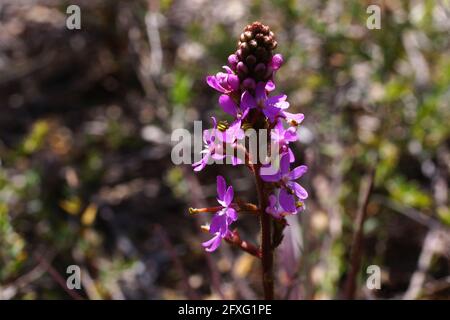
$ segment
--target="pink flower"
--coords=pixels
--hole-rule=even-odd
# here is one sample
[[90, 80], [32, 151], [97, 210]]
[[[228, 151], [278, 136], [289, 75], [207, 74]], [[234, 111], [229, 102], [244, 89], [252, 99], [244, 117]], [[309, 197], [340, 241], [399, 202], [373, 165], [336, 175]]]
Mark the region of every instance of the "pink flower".
[[303, 165], [299, 166], [292, 170], [290, 170], [290, 166], [289, 155], [286, 153], [281, 155], [281, 158], [279, 162], [279, 170], [274, 174], [263, 174], [263, 168], [261, 168], [261, 178], [267, 182], [277, 182], [281, 185], [281, 189], [279, 193], [279, 202], [282, 208], [288, 212], [293, 213], [297, 212], [296, 201], [297, 196], [300, 200], [304, 200], [308, 198], [308, 193], [301, 185], [294, 181], [302, 176], [307, 170], [307, 166]]
[[213, 122], [213, 128], [208, 130], [204, 130], [203, 135], [203, 140], [205, 144], [205, 148], [201, 152], [203, 155], [202, 159], [192, 164], [194, 171], [200, 171], [205, 168], [211, 158], [215, 160], [221, 160], [227, 157], [231, 157], [231, 161], [232, 165], [242, 164], [243, 160], [236, 156], [235, 156], [234, 152], [230, 154], [226, 154], [226, 146], [223, 144], [230, 144], [233, 151], [238, 139], [242, 139], [244, 136], [244, 132], [241, 126], [241, 120], [237, 120], [228, 128], [224, 131], [217, 129], [217, 121], [215, 117], [211, 117]]
[[223, 144], [219, 141], [217, 136], [220, 132], [217, 128], [217, 122], [215, 117], [211, 117], [213, 122], [213, 128], [209, 130], [203, 130], [203, 140], [205, 144], [205, 149], [201, 151], [203, 155], [202, 159], [197, 162], [193, 163], [194, 171], [200, 171], [207, 165], [210, 158], [217, 160], [225, 159]]
[[[279, 95], [271, 97], [267, 97], [267, 90], [266, 88], [267, 84], [263, 82], [259, 82], [256, 86], [255, 93], [254, 97], [249, 91], [245, 91], [242, 95], [241, 100], [241, 109], [247, 109], [260, 108], [264, 115], [272, 122], [273, 122], [278, 114], [283, 110], [288, 108], [290, 104], [286, 101], [287, 95]], [[270, 82], [269, 89], [273, 90], [274, 86], [273, 82]]]
[[237, 220], [237, 213], [235, 209], [231, 207], [232, 202], [234, 195], [233, 187], [231, 185], [227, 188], [225, 179], [221, 176], [217, 176], [217, 200], [223, 208], [215, 214], [211, 222], [209, 232], [214, 235], [213, 238], [203, 243], [202, 245], [207, 252], [211, 252], [217, 249], [221, 242], [222, 238], [223, 238], [230, 234], [229, 226], [235, 221]]
[[228, 94], [239, 89], [239, 79], [237, 75], [235, 75], [233, 71], [227, 66], [223, 66], [227, 73], [222, 72], [218, 72], [215, 76], [207, 76], [206, 81], [209, 86], [222, 93]]
[[289, 148], [289, 143], [292, 142], [297, 141], [297, 135], [295, 127], [290, 127], [286, 129], [283, 126], [282, 122], [278, 121], [277, 125], [275, 127], [271, 132], [271, 140], [275, 143], [279, 145], [279, 153], [282, 154], [287, 152], [289, 155], [289, 159], [291, 163], [295, 161], [295, 157], [290, 147]]

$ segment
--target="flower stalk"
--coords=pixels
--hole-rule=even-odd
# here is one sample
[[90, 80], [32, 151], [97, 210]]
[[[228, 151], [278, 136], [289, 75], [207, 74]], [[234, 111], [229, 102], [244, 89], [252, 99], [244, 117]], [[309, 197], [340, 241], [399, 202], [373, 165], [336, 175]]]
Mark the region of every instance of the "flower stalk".
[[[271, 301], [274, 297], [273, 252], [272, 242], [271, 217], [267, 214], [261, 214], [260, 217], [261, 239], [261, 249], [262, 275], [262, 279], [264, 294], [264, 298]], [[259, 170], [255, 170], [255, 177], [259, 206], [261, 208], [266, 208], [268, 205], [268, 199], [265, 190], [264, 182], [259, 174]]]
[[[213, 236], [202, 244], [207, 252], [213, 252], [218, 248], [223, 240], [260, 259], [262, 264], [262, 285], [265, 299], [269, 300], [274, 299], [274, 251], [283, 239], [283, 230], [287, 225], [285, 215], [293, 215], [305, 209], [304, 202], [308, 196], [307, 191], [295, 181], [307, 171], [307, 166], [301, 165], [291, 170], [291, 164], [296, 160], [289, 143], [297, 141], [297, 128], [304, 118], [304, 114], [294, 114], [287, 111], [289, 104], [285, 94], [273, 95], [276, 85], [273, 77], [283, 63], [283, 56], [272, 52], [277, 46], [274, 34], [269, 27], [259, 22], [254, 22], [246, 27], [240, 36], [237, 51], [228, 57], [228, 65], [223, 67], [225, 71], [206, 77], [206, 83], [220, 93], [218, 102], [223, 111], [231, 120], [212, 117], [213, 129], [203, 131], [204, 148], [201, 159], [193, 164], [194, 171], [200, 171], [213, 162], [226, 160], [234, 166], [246, 165], [254, 176], [258, 205], [234, 200], [234, 188], [228, 185], [223, 176], [217, 176], [217, 199], [219, 206], [203, 208], [190, 208], [189, 213], [194, 214], [208, 213], [213, 215], [210, 225], [201, 228]], [[259, 247], [242, 240], [237, 230], [230, 230], [231, 225], [236, 221], [241, 213], [249, 213], [259, 217], [261, 237]], [[245, 145], [250, 131], [256, 133], [257, 150], [253, 150]], [[264, 159], [257, 158], [262, 154], [267, 155]]]

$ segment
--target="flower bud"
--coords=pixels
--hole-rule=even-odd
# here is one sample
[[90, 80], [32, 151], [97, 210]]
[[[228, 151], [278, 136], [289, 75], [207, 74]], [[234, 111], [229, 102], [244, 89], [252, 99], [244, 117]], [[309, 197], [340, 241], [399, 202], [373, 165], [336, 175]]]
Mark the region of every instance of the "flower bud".
[[253, 55], [249, 55], [246, 59], [246, 65], [249, 67], [253, 67], [257, 61], [256, 57]]
[[255, 67], [254, 71], [255, 75], [259, 77], [259, 78], [264, 76], [265, 74], [266, 69], [266, 65], [262, 63], [260, 63]]
[[237, 70], [238, 74], [240, 74], [244, 75], [248, 73], [248, 69], [246, 65], [241, 61], [237, 64]]
[[280, 54], [275, 54], [272, 58], [271, 62], [271, 66], [275, 71], [279, 69], [283, 63], [283, 56]]
[[250, 78], [246, 78], [242, 83], [243, 87], [247, 89], [254, 89], [256, 87], [256, 83], [254, 79]]
[[235, 54], [231, 54], [228, 58], [228, 63], [229, 65], [232, 69], [236, 69], [237, 64], [239, 61], [238, 56]]
[[266, 70], [266, 72], [264, 76], [264, 79], [270, 79], [272, 77], [273, 73], [273, 68], [270, 66], [268, 66]]

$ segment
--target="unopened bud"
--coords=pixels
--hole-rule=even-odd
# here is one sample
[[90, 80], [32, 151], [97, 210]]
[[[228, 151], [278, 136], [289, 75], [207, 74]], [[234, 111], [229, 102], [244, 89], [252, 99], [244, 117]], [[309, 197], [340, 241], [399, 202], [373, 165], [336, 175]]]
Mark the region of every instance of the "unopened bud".
[[247, 89], [254, 89], [256, 86], [255, 80], [251, 78], [246, 78], [242, 83], [243, 87]]
[[246, 64], [250, 67], [251, 67], [255, 64], [257, 60], [255, 56], [253, 55], [249, 55], [246, 59]]
[[239, 74], [243, 74], [244, 75], [248, 73], [248, 69], [246, 65], [241, 61], [237, 64], [237, 71]]

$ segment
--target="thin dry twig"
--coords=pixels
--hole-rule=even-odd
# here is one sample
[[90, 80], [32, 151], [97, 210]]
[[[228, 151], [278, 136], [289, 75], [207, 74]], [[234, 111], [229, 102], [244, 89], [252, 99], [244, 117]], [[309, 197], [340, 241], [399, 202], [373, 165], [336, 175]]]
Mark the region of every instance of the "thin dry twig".
[[159, 31], [159, 21], [160, 15], [158, 9], [159, 5], [159, 1], [148, 0], [148, 10], [147, 14], [145, 18], [146, 30], [148, 39], [150, 46], [150, 65], [151, 63], [150, 73], [154, 76], [159, 76], [161, 72], [161, 68], [162, 64], [163, 56]]
[[387, 197], [380, 195], [375, 195], [371, 198], [376, 202], [381, 204], [417, 222], [418, 223], [431, 229], [435, 228], [439, 228], [448, 230], [449, 228], [437, 220], [427, 215], [416, 209], [409, 207], [405, 206], [398, 202], [392, 200]]
[[418, 298], [421, 293], [423, 287], [425, 282], [427, 273], [431, 265], [433, 257], [435, 254], [439, 246], [438, 243], [440, 241], [439, 236], [439, 229], [430, 229], [425, 238], [419, 258], [417, 268], [413, 274], [411, 278], [409, 286], [403, 296], [403, 300], [413, 300]]
[[374, 166], [370, 171], [370, 172], [364, 186], [362, 186], [362, 199], [358, 208], [355, 223], [355, 230], [353, 238], [351, 247], [350, 262], [350, 268], [348, 276], [346, 280], [344, 297], [347, 299], [354, 299], [355, 295], [356, 287], [356, 278], [360, 268], [362, 250], [363, 234], [363, 228], [365, 219], [367, 215], [367, 207], [369, 203], [370, 195], [373, 189], [376, 166]]
[[84, 300], [84, 298], [75, 291], [71, 290], [67, 287], [65, 279], [61, 276], [57, 270], [53, 267], [49, 261], [48, 261], [43, 257], [37, 254], [36, 253], [35, 257], [39, 262], [47, 271], [49, 274], [58, 285], [70, 296], [74, 299], [77, 300]]

